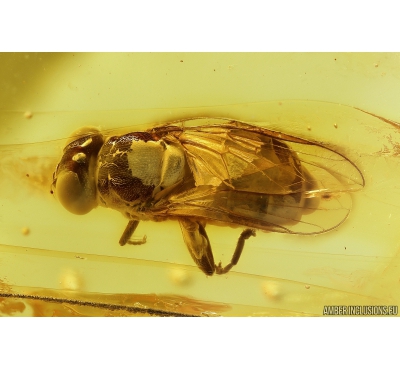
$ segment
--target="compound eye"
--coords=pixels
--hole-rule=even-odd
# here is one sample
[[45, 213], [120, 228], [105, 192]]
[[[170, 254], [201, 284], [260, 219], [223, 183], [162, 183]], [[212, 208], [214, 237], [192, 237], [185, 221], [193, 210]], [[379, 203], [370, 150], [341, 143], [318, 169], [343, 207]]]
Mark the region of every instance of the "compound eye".
[[56, 195], [61, 204], [70, 212], [79, 215], [86, 214], [96, 207], [96, 192], [93, 188], [94, 184], [92, 184], [88, 181], [84, 184], [81, 183], [77, 174], [71, 171], [63, 171], [58, 175], [57, 180]]
[[80, 135], [83, 131], [84, 135], [74, 139], [68, 143], [64, 149], [64, 153], [59, 164], [57, 165], [56, 170], [53, 176], [53, 188], [56, 196], [65, 209], [74, 214], [82, 215], [87, 213], [97, 206], [97, 191], [96, 182], [97, 156], [104, 142], [104, 138], [98, 130], [91, 128], [86, 128], [76, 132], [72, 135]]

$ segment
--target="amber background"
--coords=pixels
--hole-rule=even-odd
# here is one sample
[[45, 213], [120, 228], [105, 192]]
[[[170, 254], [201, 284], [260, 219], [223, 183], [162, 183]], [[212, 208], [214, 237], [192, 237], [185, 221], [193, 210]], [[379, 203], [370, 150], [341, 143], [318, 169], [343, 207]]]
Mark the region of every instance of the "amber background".
[[[399, 301], [398, 284], [400, 202], [398, 160], [399, 133], [395, 126], [352, 108], [356, 107], [399, 122], [398, 97], [400, 93], [400, 54], [388, 53], [77, 53], [59, 54], [3, 53], [0, 57], [0, 134], [1, 168], [0, 190], [0, 292], [33, 296], [33, 301], [21, 298], [4, 298], [0, 303], [3, 315], [81, 315], [138, 314], [124, 308], [157, 309], [167, 312], [214, 315], [321, 315], [324, 304], [397, 305]], [[352, 215], [343, 226], [330, 233], [314, 237], [306, 237], [261, 233], [248, 244], [237, 267], [227, 275], [207, 278], [195, 267], [182, 241], [178, 224], [171, 222], [159, 224], [142, 223], [136, 232], [148, 235], [148, 243], [142, 246], [120, 247], [117, 242], [126, 222], [122, 216], [112, 210], [98, 209], [85, 216], [75, 216], [67, 213], [48, 192], [51, 174], [64, 140], [75, 129], [85, 125], [99, 125], [104, 129], [134, 125], [144, 128], [153, 123], [199, 115], [233, 117], [327, 143], [350, 157], [364, 172], [367, 182], [366, 190], [355, 195]], [[240, 229], [209, 227], [208, 231], [217, 261], [229, 259]], [[98, 303], [96, 310], [80, 305], [80, 301]], [[60, 302], [41, 301], [41, 297], [60, 297]], [[111, 310], [104, 305], [111, 302], [121, 308]], [[27, 236], [20, 232], [25, 226], [31, 230]], [[24, 116], [27, 111], [32, 112], [32, 119]]]

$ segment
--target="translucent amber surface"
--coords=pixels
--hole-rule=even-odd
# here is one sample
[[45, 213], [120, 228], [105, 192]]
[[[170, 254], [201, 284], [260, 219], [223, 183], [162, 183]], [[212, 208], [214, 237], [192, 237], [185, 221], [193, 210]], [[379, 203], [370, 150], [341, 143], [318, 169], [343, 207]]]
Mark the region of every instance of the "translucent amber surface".
[[[123, 316], [128, 315], [321, 316], [326, 305], [399, 305], [399, 276], [400, 173], [399, 168], [400, 141], [398, 105], [400, 71], [398, 54], [174, 54], [0, 54], [2, 89], [0, 103], [0, 316]], [[167, 121], [198, 116], [233, 118], [299, 137], [319, 142], [345, 155], [363, 172], [366, 184], [363, 190], [352, 193], [352, 208], [349, 218], [337, 229], [322, 235], [307, 236], [260, 232], [248, 241], [238, 264], [227, 275], [207, 277], [196, 267], [185, 247], [178, 223], [171, 221], [160, 223], [142, 222], [136, 231], [138, 237], [147, 236], [146, 245], [120, 247], [118, 243], [127, 221], [117, 212], [99, 207], [87, 215], [77, 216], [66, 212], [50, 192], [53, 171], [69, 134], [82, 126], [96, 126], [103, 130], [134, 128], [139, 131]], [[228, 263], [242, 228], [207, 226], [216, 262]]]

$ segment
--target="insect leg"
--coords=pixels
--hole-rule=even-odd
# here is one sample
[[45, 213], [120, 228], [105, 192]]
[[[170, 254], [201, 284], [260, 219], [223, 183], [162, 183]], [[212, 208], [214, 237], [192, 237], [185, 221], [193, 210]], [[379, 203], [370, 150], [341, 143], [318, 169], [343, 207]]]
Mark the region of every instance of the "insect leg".
[[180, 219], [179, 222], [181, 227], [183, 238], [188, 249], [190, 254], [197, 265], [206, 275], [213, 275], [215, 269], [215, 265], [212, 251], [210, 243], [204, 227], [200, 222], [190, 220], [186, 219]]
[[136, 220], [131, 220], [126, 227], [118, 243], [122, 246], [126, 244], [129, 244], [138, 245], [146, 243], [146, 236], [145, 234], [142, 240], [135, 241], [131, 241], [130, 239], [137, 227], [140, 221]]
[[216, 274], [224, 274], [228, 272], [232, 267], [236, 265], [240, 257], [244, 247], [245, 243], [245, 241], [251, 237], [252, 236], [256, 236], [255, 230], [251, 229], [245, 229], [241, 234], [238, 240], [234, 253], [232, 257], [231, 262], [224, 267], [222, 267], [221, 263], [221, 261], [217, 267], [216, 265]]

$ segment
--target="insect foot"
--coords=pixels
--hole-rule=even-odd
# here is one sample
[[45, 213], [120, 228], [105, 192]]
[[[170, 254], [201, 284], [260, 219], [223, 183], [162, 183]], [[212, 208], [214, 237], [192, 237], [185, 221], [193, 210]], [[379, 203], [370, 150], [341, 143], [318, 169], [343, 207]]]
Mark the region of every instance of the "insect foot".
[[145, 235], [141, 238], [135, 239], [129, 239], [127, 242], [127, 244], [134, 245], [141, 245], [146, 244], [147, 240], [147, 235]]
[[218, 274], [224, 274], [230, 271], [231, 268], [236, 265], [239, 260], [245, 244], [245, 241], [251, 237], [252, 236], [256, 237], [256, 233], [254, 229], [245, 229], [241, 234], [239, 238], [233, 255], [230, 263], [223, 267], [222, 266], [221, 262], [217, 265], [215, 267], [215, 273]]

